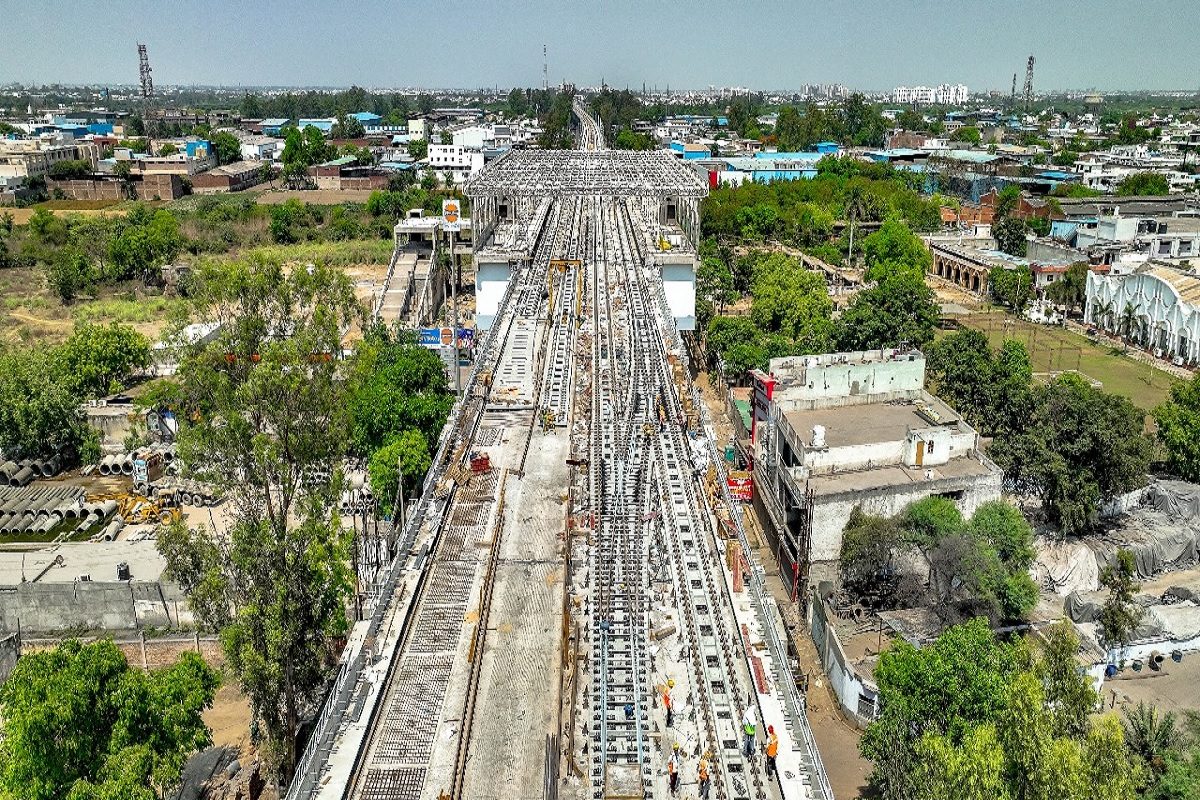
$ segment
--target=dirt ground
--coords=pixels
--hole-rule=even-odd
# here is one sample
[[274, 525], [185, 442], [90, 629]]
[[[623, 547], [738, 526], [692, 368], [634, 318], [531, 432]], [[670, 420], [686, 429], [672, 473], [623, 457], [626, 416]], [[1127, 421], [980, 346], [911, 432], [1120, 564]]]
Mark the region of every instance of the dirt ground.
[[[840, 713], [836, 698], [830, 688], [807, 628], [794, 603], [790, 601], [773, 555], [760, 536], [748, 530], [751, 543], [756, 545], [758, 560], [765, 566], [768, 586], [784, 615], [784, 619], [800, 660], [801, 669], [812, 678], [806, 698], [808, 716], [834, 795], [842, 800], [867, 796], [867, 780], [872, 765], [858, 753], [858, 742], [862, 733]], [[707, 406], [719, 442], [729, 442], [733, 436], [733, 426], [726, 413], [724, 404], [710, 383], [708, 373], [697, 374], [695, 381]]]

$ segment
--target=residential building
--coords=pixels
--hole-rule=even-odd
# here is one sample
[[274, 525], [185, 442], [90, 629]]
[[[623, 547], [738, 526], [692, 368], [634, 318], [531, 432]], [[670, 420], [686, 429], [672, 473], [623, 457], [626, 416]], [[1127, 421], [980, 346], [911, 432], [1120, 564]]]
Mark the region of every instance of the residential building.
[[266, 136], [276, 137], [281, 135], [282, 129], [290, 125], [292, 120], [284, 118], [270, 118], [262, 120], [260, 127], [261, 133]]
[[969, 93], [967, 87], [962, 84], [941, 84], [936, 87], [918, 86], [910, 87], [900, 86], [893, 90], [892, 97], [893, 102], [906, 104], [925, 105], [961, 105], [969, 100]]
[[269, 136], [247, 135], [240, 136], [240, 153], [243, 160], [252, 161], [272, 161], [277, 160], [281, 157], [284, 144], [282, 139]]
[[194, 194], [209, 194], [238, 191], [248, 188], [261, 182], [263, 161], [244, 160], [221, 166], [195, 175], [191, 178]]
[[308, 127], [315, 128], [325, 135], [330, 135], [333, 125], [338, 121], [334, 118], [329, 118], [302, 118], [298, 120], [297, 127], [302, 130]]
[[93, 170], [98, 164], [98, 148], [90, 142], [79, 140], [63, 140], [49, 136], [24, 139], [0, 138], [0, 183], [14, 188], [23, 185], [29, 177], [47, 177], [54, 164], [65, 161], [78, 160], [87, 162]]
[[438, 176], [440, 180], [445, 180], [448, 175], [455, 184], [460, 185], [476, 172], [483, 168], [485, 159], [483, 152], [456, 145], [429, 144], [428, 148], [427, 161], [428, 165]]
[[767, 372], [753, 371], [752, 445], [754, 486], [775, 528], [775, 548], [782, 573], [800, 581], [810, 563], [836, 561], [840, 555], [843, 531], [855, 506], [870, 514], [895, 515], [911, 502], [935, 495], [951, 498], [966, 517], [981, 504], [1000, 497], [1002, 471], [979, 451], [979, 435], [953, 409], [924, 389], [925, 356], [917, 350], [903, 348], [772, 359]]

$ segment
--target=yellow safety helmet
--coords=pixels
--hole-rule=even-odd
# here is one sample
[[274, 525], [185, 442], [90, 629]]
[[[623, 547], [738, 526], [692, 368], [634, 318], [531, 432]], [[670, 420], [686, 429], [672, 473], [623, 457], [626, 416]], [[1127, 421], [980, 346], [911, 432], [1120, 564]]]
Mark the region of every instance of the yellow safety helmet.
[[668, 679], [667, 684], [668, 688], [673, 688], [675, 684], [674, 680], [672, 679]]

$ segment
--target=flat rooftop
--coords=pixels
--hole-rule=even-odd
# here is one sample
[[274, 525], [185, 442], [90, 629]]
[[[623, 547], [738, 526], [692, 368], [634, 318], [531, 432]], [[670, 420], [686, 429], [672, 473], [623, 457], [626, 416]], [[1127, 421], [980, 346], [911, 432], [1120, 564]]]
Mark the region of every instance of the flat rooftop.
[[942, 427], [957, 432], [965, 432], [968, 428], [947, 404], [928, 395], [922, 405], [930, 406], [942, 420], [939, 425], [918, 413], [918, 403], [876, 403], [787, 411], [783, 415], [786, 422], [803, 440], [810, 441], [812, 428], [817, 425], [824, 426], [826, 443], [831, 449], [876, 443], [899, 441], [905, 439], [909, 430]]
[[912, 467], [896, 464], [875, 468], [808, 476], [808, 485], [817, 497], [895, 488], [941, 480], [961, 480], [985, 477], [1000, 472], [999, 468], [974, 456], [951, 458], [947, 463], [934, 466]]

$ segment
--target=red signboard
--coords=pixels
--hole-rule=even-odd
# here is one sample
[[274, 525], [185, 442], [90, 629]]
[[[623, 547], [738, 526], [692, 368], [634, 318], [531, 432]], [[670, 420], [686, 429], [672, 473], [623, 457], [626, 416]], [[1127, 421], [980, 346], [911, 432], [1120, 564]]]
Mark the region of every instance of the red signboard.
[[736, 471], [728, 473], [727, 484], [732, 500], [748, 503], [752, 502], [753, 490], [753, 482], [752, 473], [748, 471]]

